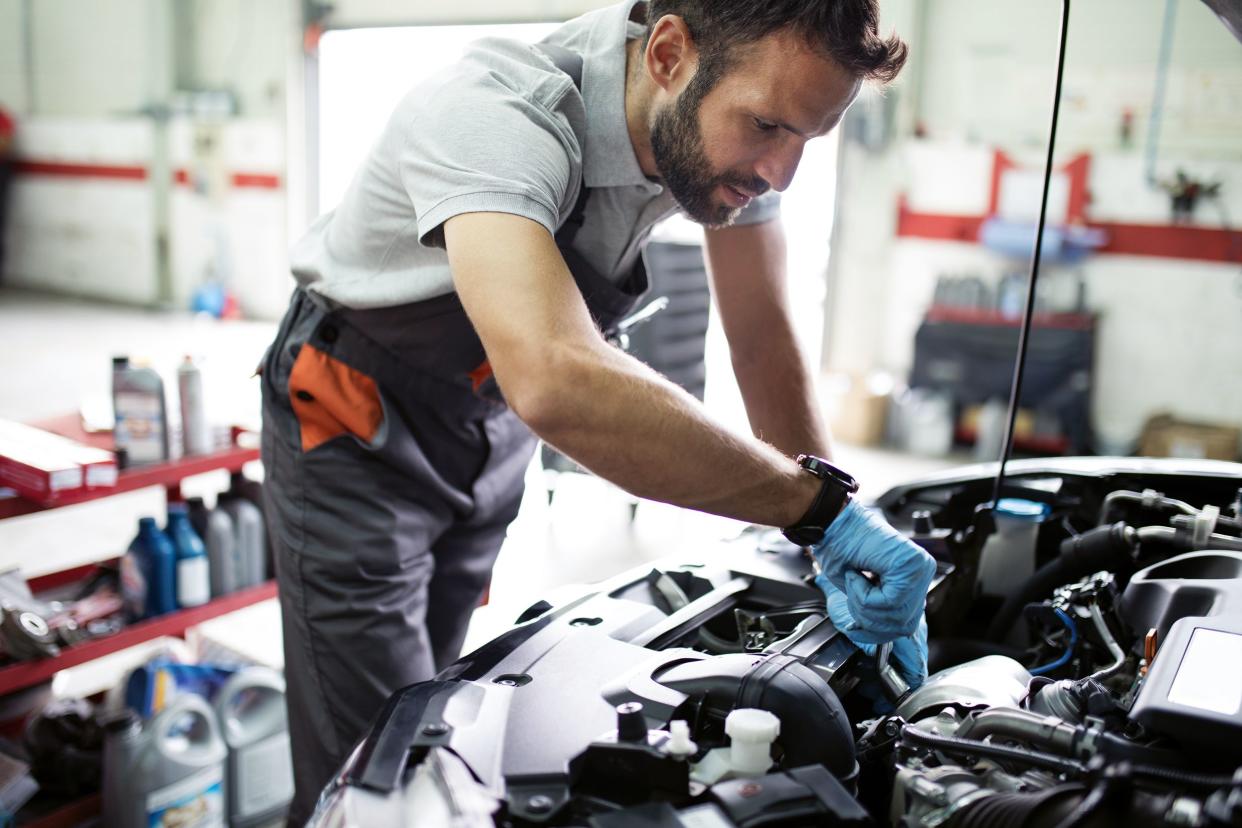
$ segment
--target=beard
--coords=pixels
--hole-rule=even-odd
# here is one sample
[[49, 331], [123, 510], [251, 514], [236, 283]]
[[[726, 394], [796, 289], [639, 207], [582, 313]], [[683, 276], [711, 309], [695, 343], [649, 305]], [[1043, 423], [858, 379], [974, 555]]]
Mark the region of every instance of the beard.
[[730, 172], [716, 173], [706, 157], [699, 120], [699, 112], [705, 92], [694, 80], [676, 101], [662, 110], [655, 117], [650, 136], [654, 158], [665, 185], [688, 218], [706, 227], [722, 227], [731, 224], [742, 209], [718, 201], [714, 194], [721, 185], [732, 186], [746, 193], [762, 194], [770, 187], [762, 178], [745, 176]]

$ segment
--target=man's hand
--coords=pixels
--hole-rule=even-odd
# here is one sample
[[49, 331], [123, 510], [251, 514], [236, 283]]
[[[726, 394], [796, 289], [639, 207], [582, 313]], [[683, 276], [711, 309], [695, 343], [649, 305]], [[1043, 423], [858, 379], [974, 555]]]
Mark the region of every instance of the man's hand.
[[[926, 616], [920, 615], [917, 627], [912, 634], [898, 639], [894, 643], [890, 658], [891, 663], [912, 690], [922, 685], [928, 676], [927, 659], [928, 653]], [[874, 658], [878, 645], [861, 642], [855, 638], [857, 623], [849, 609], [846, 595], [838, 589], [821, 573], [815, 580], [825, 593], [829, 616], [838, 629], [845, 633], [869, 658]]]
[[842, 628], [856, 643], [877, 644], [906, 637], [916, 633], [923, 618], [927, 589], [935, 573], [935, 561], [930, 555], [855, 501], [851, 499], [825, 533], [824, 539], [811, 550], [826, 581], [844, 595], [852, 626]]

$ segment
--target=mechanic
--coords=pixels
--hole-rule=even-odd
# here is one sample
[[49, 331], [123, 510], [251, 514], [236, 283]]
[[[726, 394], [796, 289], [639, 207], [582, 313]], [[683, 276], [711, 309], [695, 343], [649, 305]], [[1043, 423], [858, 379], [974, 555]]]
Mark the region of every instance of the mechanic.
[[[852, 480], [825, 462], [830, 443], [789, 318], [777, 196], [793, 178], [806, 142], [835, 128], [865, 81], [890, 82], [906, 60], [904, 42], [879, 36], [877, 0], [654, 0], [649, 4], [628, 1], [567, 22], [540, 45], [486, 39], [402, 100], [335, 211], [320, 218], [292, 251], [298, 289], [262, 368], [267, 510], [280, 585], [296, 795], [289, 821], [299, 824], [390, 693], [428, 678], [459, 657], [467, 622], [485, 587], [508, 524], [516, 515], [537, 435], [587, 468], [638, 496], [775, 527], [816, 552], [833, 617], [861, 644], [900, 639], [896, 657], [915, 682], [925, 670], [924, 595], [935, 566], [929, 557], [851, 500]], [[755, 438], [738, 436], [714, 422], [692, 397], [608, 342], [605, 334], [636, 306], [648, 284], [640, 251], [652, 226], [679, 209], [704, 227], [713, 288]]]

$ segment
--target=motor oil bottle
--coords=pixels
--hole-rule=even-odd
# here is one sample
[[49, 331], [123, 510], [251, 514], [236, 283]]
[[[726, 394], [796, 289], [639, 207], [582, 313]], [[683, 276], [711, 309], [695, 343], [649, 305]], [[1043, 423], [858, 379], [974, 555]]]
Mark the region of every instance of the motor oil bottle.
[[190, 523], [186, 505], [182, 503], [169, 503], [168, 508], [168, 520], [166, 533], [173, 543], [176, 563], [176, 591], [177, 605], [181, 608], [199, 606], [206, 603], [211, 598], [208, 556], [203, 542]]
[[220, 508], [224, 509], [233, 520], [236, 543], [235, 561], [238, 587], [243, 588], [257, 585], [265, 580], [265, 531], [263, 518], [258, 508], [247, 499], [230, 493], [224, 493], [219, 500]]
[[206, 548], [210, 581], [210, 593], [213, 598], [233, 592], [238, 588], [238, 575], [236, 570], [237, 544], [233, 519], [223, 508], [208, 509], [201, 498], [190, 498], [187, 503], [191, 523], [202, 539]]
[[[257, 507], [266, 528], [266, 508], [263, 496], [263, 484], [246, 476], [241, 470], [231, 474], [229, 493], [238, 495], [248, 500]], [[273, 555], [269, 538], [265, 530], [263, 534], [264, 548], [264, 579], [274, 577]]]
[[[133, 561], [142, 577], [145, 592], [141, 615], [136, 617], [132, 614], [137, 612], [138, 604], [131, 606], [131, 620], [156, 616], [176, 610], [176, 554], [171, 540], [158, 527], [153, 517], [142, 517], [139, 522], [139, 532], [130, 546], [127, 555]], [[123, 590], [127, 588], [123, 570], [122, 577]]]
[[214, 706], [228, 753], [226, 768], [228, 824], [234, 828], [244, 828], [270, 822], [284, 813], [293, 794], [293, 782], [285, 700], [285, 682], [279, 673], [266, 667], [252, 666], [235, 673], [216, 694]]
[[197, 828], [223, 828], [226, 824], [224, 766], [228, 754], [210, 703], [195, 694], [178, 695], [164, 710], [145, 723], [134, 711], [127, 709], [105, 722], [105, 741], [103, 757], [103, 825], [113, 828], [148, 828], [152, 826], [193, 826]]
[[170, 455], [167, 407], [163, 382], [158, 373], [152, 368], [132, 365], [127, 357], [115, 357], [113, 361], [112, 392], [114, 411], [114, 443], [118, 453], [122, 453], [129, 465], [140, 465], [167, 461]]

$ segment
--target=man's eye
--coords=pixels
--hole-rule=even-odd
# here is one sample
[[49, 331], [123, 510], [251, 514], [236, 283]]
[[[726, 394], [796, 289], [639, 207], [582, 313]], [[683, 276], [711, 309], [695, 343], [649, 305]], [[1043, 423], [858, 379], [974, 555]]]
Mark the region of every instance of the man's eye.
[[768, 132], [778, 128], [775, 123], [768, 122], [758, 118], [752, 118], [753, 121], [757, 129], [761, 131]]

